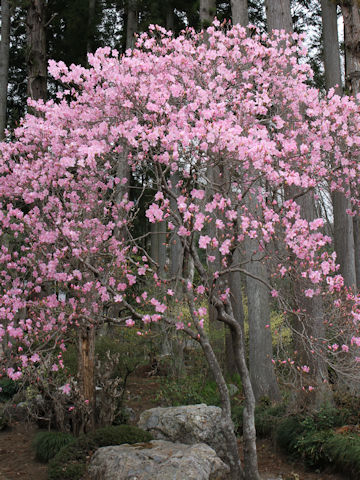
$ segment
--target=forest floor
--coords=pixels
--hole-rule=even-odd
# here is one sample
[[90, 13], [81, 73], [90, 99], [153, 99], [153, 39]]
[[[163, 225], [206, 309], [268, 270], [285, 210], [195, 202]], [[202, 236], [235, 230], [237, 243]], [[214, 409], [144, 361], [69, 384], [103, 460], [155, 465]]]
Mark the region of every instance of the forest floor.
[[[10, 429], [0, 432], [0, 480], [47, 480], [47, 466], [38, 462], [34, 458], [34, 452], [31, 445], [35, 434], [38, 430], [35, 426], [18, 422], [13, 424]], [[319, 473], [307, 471], [300, 462], [292, 462], [275, 449], [274, 443], [269, 439], [260, 439], [258, 443], [259, 469], [264, 480], [349, 480], [348, 478], [336, 474], [324, 472]], [[140, 412], [159, 405], [158, 399], [159, 383], [156, 378], [131, 378], [126, 394], [127, 398], [126, 404], [134, 410], [137, 418]], [[241, 452], [241, 444], [239, 440], [239, 447]]]

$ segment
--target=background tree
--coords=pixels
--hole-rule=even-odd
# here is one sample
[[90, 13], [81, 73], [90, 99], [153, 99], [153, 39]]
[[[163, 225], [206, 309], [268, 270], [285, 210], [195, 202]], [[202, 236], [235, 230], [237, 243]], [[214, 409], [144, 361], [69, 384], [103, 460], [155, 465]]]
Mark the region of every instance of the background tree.
[[0, 55], [0, 139], [2, 140], [5, 135], [4, 131], [7, 125], [7, 100], [9, 59], [10, 37], [10, 6], [8, 0], [2, 0], [1, 5], [1, 32]]

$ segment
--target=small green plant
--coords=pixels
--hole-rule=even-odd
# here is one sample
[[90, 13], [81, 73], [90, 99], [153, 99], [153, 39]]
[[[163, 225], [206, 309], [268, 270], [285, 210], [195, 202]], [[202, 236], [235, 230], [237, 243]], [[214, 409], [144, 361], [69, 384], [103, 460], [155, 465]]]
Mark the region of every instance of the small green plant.
[[63, 447], [49, 463], [48, 474], [49, 480], [80, 480], [84, 475], [86, 471], [87, 461], [90, 455], [96, 450], [101, 447], [126, 443], [130, 444], [147, 442], [151, 440], [151, 434], [136, 427], [127, 425], [121, 425], [119, 426], [105, 427], [81, 436], [71, 443]]
[[51, 459], [66, 445], [74, 441], [74, 437], [70, 434], [61, 432], [38, 432], [33, 442], [33, 447], [35, 450], [35, 455], [37, 460], [41, 462], [46, 463]]
[[204, 403], [208, 405], [220, 406], [220, 399], [216, 385], [214, 381], [210, 381], [203, 377], [184, 377], [180, 379], [167, 379], [162, 383], [160, 392], [157, 397], [158, 400], [166, 405], [171, 406], [188, 405]]

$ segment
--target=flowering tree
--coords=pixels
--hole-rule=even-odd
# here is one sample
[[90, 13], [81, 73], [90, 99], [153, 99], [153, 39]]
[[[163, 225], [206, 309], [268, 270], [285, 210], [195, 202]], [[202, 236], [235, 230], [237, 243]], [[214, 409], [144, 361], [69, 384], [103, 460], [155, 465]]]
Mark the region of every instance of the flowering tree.
[[[290, 186], [297, 186], [296, 196], [318, 191], [326, 181], [333, 190], [341, 189], [353, 199], [355, 215], [357, 204], [359, 167], [352, 160], [359, 150], [359, 111], [354, 101], [333, 96], [321, 100], [317, 91], [307, 86], [310, 69], [296, 58], [304, 53], [297, 37], [280, 34], [272, 40], [255, 32], [250, 39], [239, 25], [226, 32], [216, 24], [207, 30], [207, 40], [190, 30], [175, 38], [158, 26], [138, 38], [137, 48], [119, 59], [118, 52], [105, 48], [89, 56], [89, 69], [50, 62], [50, 73], [64, 85], [56, 101], [31, 103], [39, 115], [27, 115], [15, 133], [15, 141], [3, 143], [0, 164], [0, 234], [4, 240], [0, 258], [1, 266], [0, 334], [5, 348], [10, 352], [6, 373], [15, 380], [30, 366], [46, 361], [46, 352], [55, 347], [59, 359], [49, 367], [54, 370], [62, 366], [61, 352], [65, 347], [66, 332], [73, 327], [79, 334], [80, 377], [84, 397], [94, 406], [94, 332], [105, 320], [132, 326], [140, 324], [139, 335], [161, 320], [184, 332], [201, 345], [219, 389], [222, 408], [221, 422], [225, 430], [232, 478], [258, 479], [254, 418], [254, 397], [247, 366], [242, 328], [232, 309], [229, 273], [237, 271], [247, 275], [246, 238], [256, 247], [257, 261], [267, 261], [272, 283], [265, 282], [272, 295], [286, 307], [287, 288], [283, 281], [289, 274], [301, 279], [301, 294], [306, 297], [327, 296], [332, 303], [342, 287], [342, 279], [337, 273], [336, 258], [327, 247], [331, 240], [323, 232], [323, 219], [304, 220], [297, 202], [283, 192]], [[232, 423], [229, 395], [225, 379], [204, 327], [207, 302], [216, 308], [219, 320], [226, 324], [232, 336], [237, 368], [241, 376], [245, 396], [244, 423], [245, 461], [241, 467]], [[133, 225], [139, 213], [143, 190], [129, 193], [122, 174], [126, 157], [134, 176], [144, 178], [143, 187], [154, 193], [146, 208], [146, 219], [151, 223], [166, 223], [169, 232], [176, 231], [181, 243], [181, 266], [176, 275], [160, 275], [158, 264], [152, 259], [143, 237], [136, 237]], [[191, 321], [173, 315], [167, 303], [181, 285]], [[349, 292], [345, 309], [357, 319], [359, 298]], [[153, 295], [148, 288], [149, 275], [154, 281], [159, 293]], [[196, 278], [186, 267], [191, 259], [196, 270]], [[213, 267], [216, 258], [221, 259], [217, 269]], [[246, 253], [234, 260], [238, 250]], [[299, 318], [308, 316], [306, 311], [300, 311]]]

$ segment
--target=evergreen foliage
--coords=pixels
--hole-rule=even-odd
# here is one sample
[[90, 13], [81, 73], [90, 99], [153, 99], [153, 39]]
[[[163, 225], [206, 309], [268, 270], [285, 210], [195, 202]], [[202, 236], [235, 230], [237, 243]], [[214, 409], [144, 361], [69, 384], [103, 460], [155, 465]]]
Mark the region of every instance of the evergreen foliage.
[[62, 432], [47, 432], [39, 432], [35, 437], [33, 443], [33, 447], [35, 450], [35, 455], [37, 460], [41, 462], [46, 463], [56, 455], [64, 446], [70, 444], [75, 438], [70, 434]]

